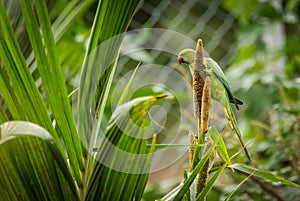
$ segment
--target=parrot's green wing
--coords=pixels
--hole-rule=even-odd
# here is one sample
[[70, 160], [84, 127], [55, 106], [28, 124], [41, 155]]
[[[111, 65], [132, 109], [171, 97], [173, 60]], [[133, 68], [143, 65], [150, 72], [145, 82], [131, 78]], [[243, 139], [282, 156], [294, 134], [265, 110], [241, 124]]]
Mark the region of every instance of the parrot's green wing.
[[212, 69], [212, 73], [216, 76], [223, 85], [228, 95], [228, 96], [230, 103], [234, 103], [237, 109], [239, 109], [238, 105], [242, 105], [244, 103], [238, 99], [234, 97], [226, 77], [219, 65], [212, 59], [210, 58], [205, 58], [205, 63], [207, 67]]
[[[242, 105], [243, 102], [234, 97], [232, 93], [227, 79], [219, 65], [211, 58], [203, 58], [206, 65], [208, 74], [211, 79], [211, 93], [212, 97], [220, 103], [224, 107], [226, 116], [232, 128], [238, 136], [240, 142], [243, 147], [247, 157], [251, 162], [251, 159], [247, 149], [244, 144], [242, 138], [241, 133], [238, 127], [236, 119], [232, 110], [229, 103], [234, 103], [238, 110], [238, 105]], [[194, 62], [195, 51], [192, 49], [186, 49], [181, 51], [178, 55], [178, 63], [184, 63], [188, 64], [192, 75], [193, 74]]]
[[[211, 79], [211, 89], [212, 97], [221, 103], [222, 106], [224, 107], [226, 116], [232, 128], [235, 132], [237, 135], [240, 142], [244, 149], [246, 155], [249, 160], [250, 161], [252, 160], [251, 159], [248, 151], [242, 139], [242, 136], [239, 128], [234, 114], [230, 106], [230, 99], [236, 100], [233, 95], [230, 89], [230, 87], [226, 78], [226, 77], [223, 72], [219, 66], [213, 59], [209, 58], [205, 58], [205, 63], [209, 74]], [[238, 103], [235, 102], [236, 108]]]

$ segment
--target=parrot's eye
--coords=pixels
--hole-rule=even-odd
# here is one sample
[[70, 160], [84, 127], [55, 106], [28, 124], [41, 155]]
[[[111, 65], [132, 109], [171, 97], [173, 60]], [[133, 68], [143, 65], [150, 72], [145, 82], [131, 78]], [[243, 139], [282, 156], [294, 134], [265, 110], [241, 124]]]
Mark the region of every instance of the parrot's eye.
[[182, 57], [180, 56], [178, 56], [178, 62], [179, 64], [184, 63], [184, 61]]

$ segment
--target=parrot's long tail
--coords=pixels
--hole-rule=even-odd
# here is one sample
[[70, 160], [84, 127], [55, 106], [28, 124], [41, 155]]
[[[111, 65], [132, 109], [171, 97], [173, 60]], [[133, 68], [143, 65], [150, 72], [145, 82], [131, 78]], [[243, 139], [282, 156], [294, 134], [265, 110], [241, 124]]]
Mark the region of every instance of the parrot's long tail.
[[234, 130], [237, 135], [240, 142], [243, 147], [245, 153], [249, 161], [252, 162], [251, 157], [250, 159], [250, 155], [242, 139], [241, 133], [238, 127], [237, 122], [229, 104], [230, 103], [226, 104], [225, 113], [227, 117], [227, 118], [229, 121], [232, 129]]

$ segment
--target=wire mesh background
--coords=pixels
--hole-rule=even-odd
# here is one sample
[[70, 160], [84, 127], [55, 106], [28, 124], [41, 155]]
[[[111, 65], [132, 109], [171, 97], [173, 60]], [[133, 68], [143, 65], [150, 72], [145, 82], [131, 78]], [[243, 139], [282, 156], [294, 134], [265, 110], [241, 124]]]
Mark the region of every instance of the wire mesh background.
[[203, 40], [205, 49], [213, 59], [214, 58], [222, 66], [226, 66], [232, 58], [235, 52], [236, 41], [235, 30], [235, 18], [229, 13], [222, 8], [222, 1], [220, 0], [207, 1], [191, 0], [183, 1], [185, 0], [144, 0], [141, 4], [130, 25], [130, 29], [149, 28], [147, 27], [156, 28], [161, 28], [175, 31], [183, 34], [191, 38], [196, 41], [200, 38]]

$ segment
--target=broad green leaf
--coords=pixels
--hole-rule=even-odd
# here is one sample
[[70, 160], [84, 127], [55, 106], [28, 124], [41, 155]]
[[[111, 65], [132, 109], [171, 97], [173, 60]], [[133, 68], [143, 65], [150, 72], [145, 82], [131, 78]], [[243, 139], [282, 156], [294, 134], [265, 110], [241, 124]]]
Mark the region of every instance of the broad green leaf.
[[96, 157], [96, 162], [89, 181], [85, 200], [121, 200], [140, 200], [146, 184], [151, 163], [152, 153], [154, 150], [154, 144], [149, 152], [146, 140], [148, 123], [146, 119], [147, 111], [150, 107], [158, 101], [166, 98], [165, 94], [160, 96], [146, 97], [135, 99], [118, 107], [111, 118], [108, 128], [103, 134], [99, 134], [99, 148]]
[[293, 182], [289, 181], [270, 172], [251, 167], [244, 164], [237, 163], [229, 166], [231, 168], [238, 170], [242, 172], [256, 176], [265, 180], [267, 180], [273, 182], [277, 182], [282, 184], [296, 187], [300, 188], [300, 185], [297, 184]]
[[214, 185], [217, 180], [224, 170], [226, 168], [227, 164], [226, 164], [222, 165], [222, 166], [218, 168], [217, 172], [209, 179], [205, 187], [198, 197], [197, 198], [196, 200], [199, 201], [206, 199], [205, 198], [208, 194]]
[[12, 121], [0, 125], [2, 138], [0, 140], [0, 170], [0, 185], [1, 199], [4, 200], [16, 201], [23, 200], [67, 200], [74, 201], [79, 200], [76, 187], [67, 165], [64, 159], [50, 134], [43, 128], [33, 123], [20, 121]]
[[[80, 171], [84, 169], [80, 140], [76, 130], [75, 124], [72, 113], [71, 106], [69, 102], [67, 91], [64, 78], [61, 69], [52, 32], [50, 21], [45, 1], [35, 1], [35, 4], [38, 18], [36, 19], [31, 5], [31, 1], [27, 0], [21, 0], [21, 5], [27, 30], [32, 47], [34, 51], [38, 67], [46, 93], [48, 102], [59, 129], [62, 135], [70, 163], [72, 168], [78, 185], [82, 186]], [[42, 40], [38, 24], [38, 21], [41, 26], [43, 41]]]

